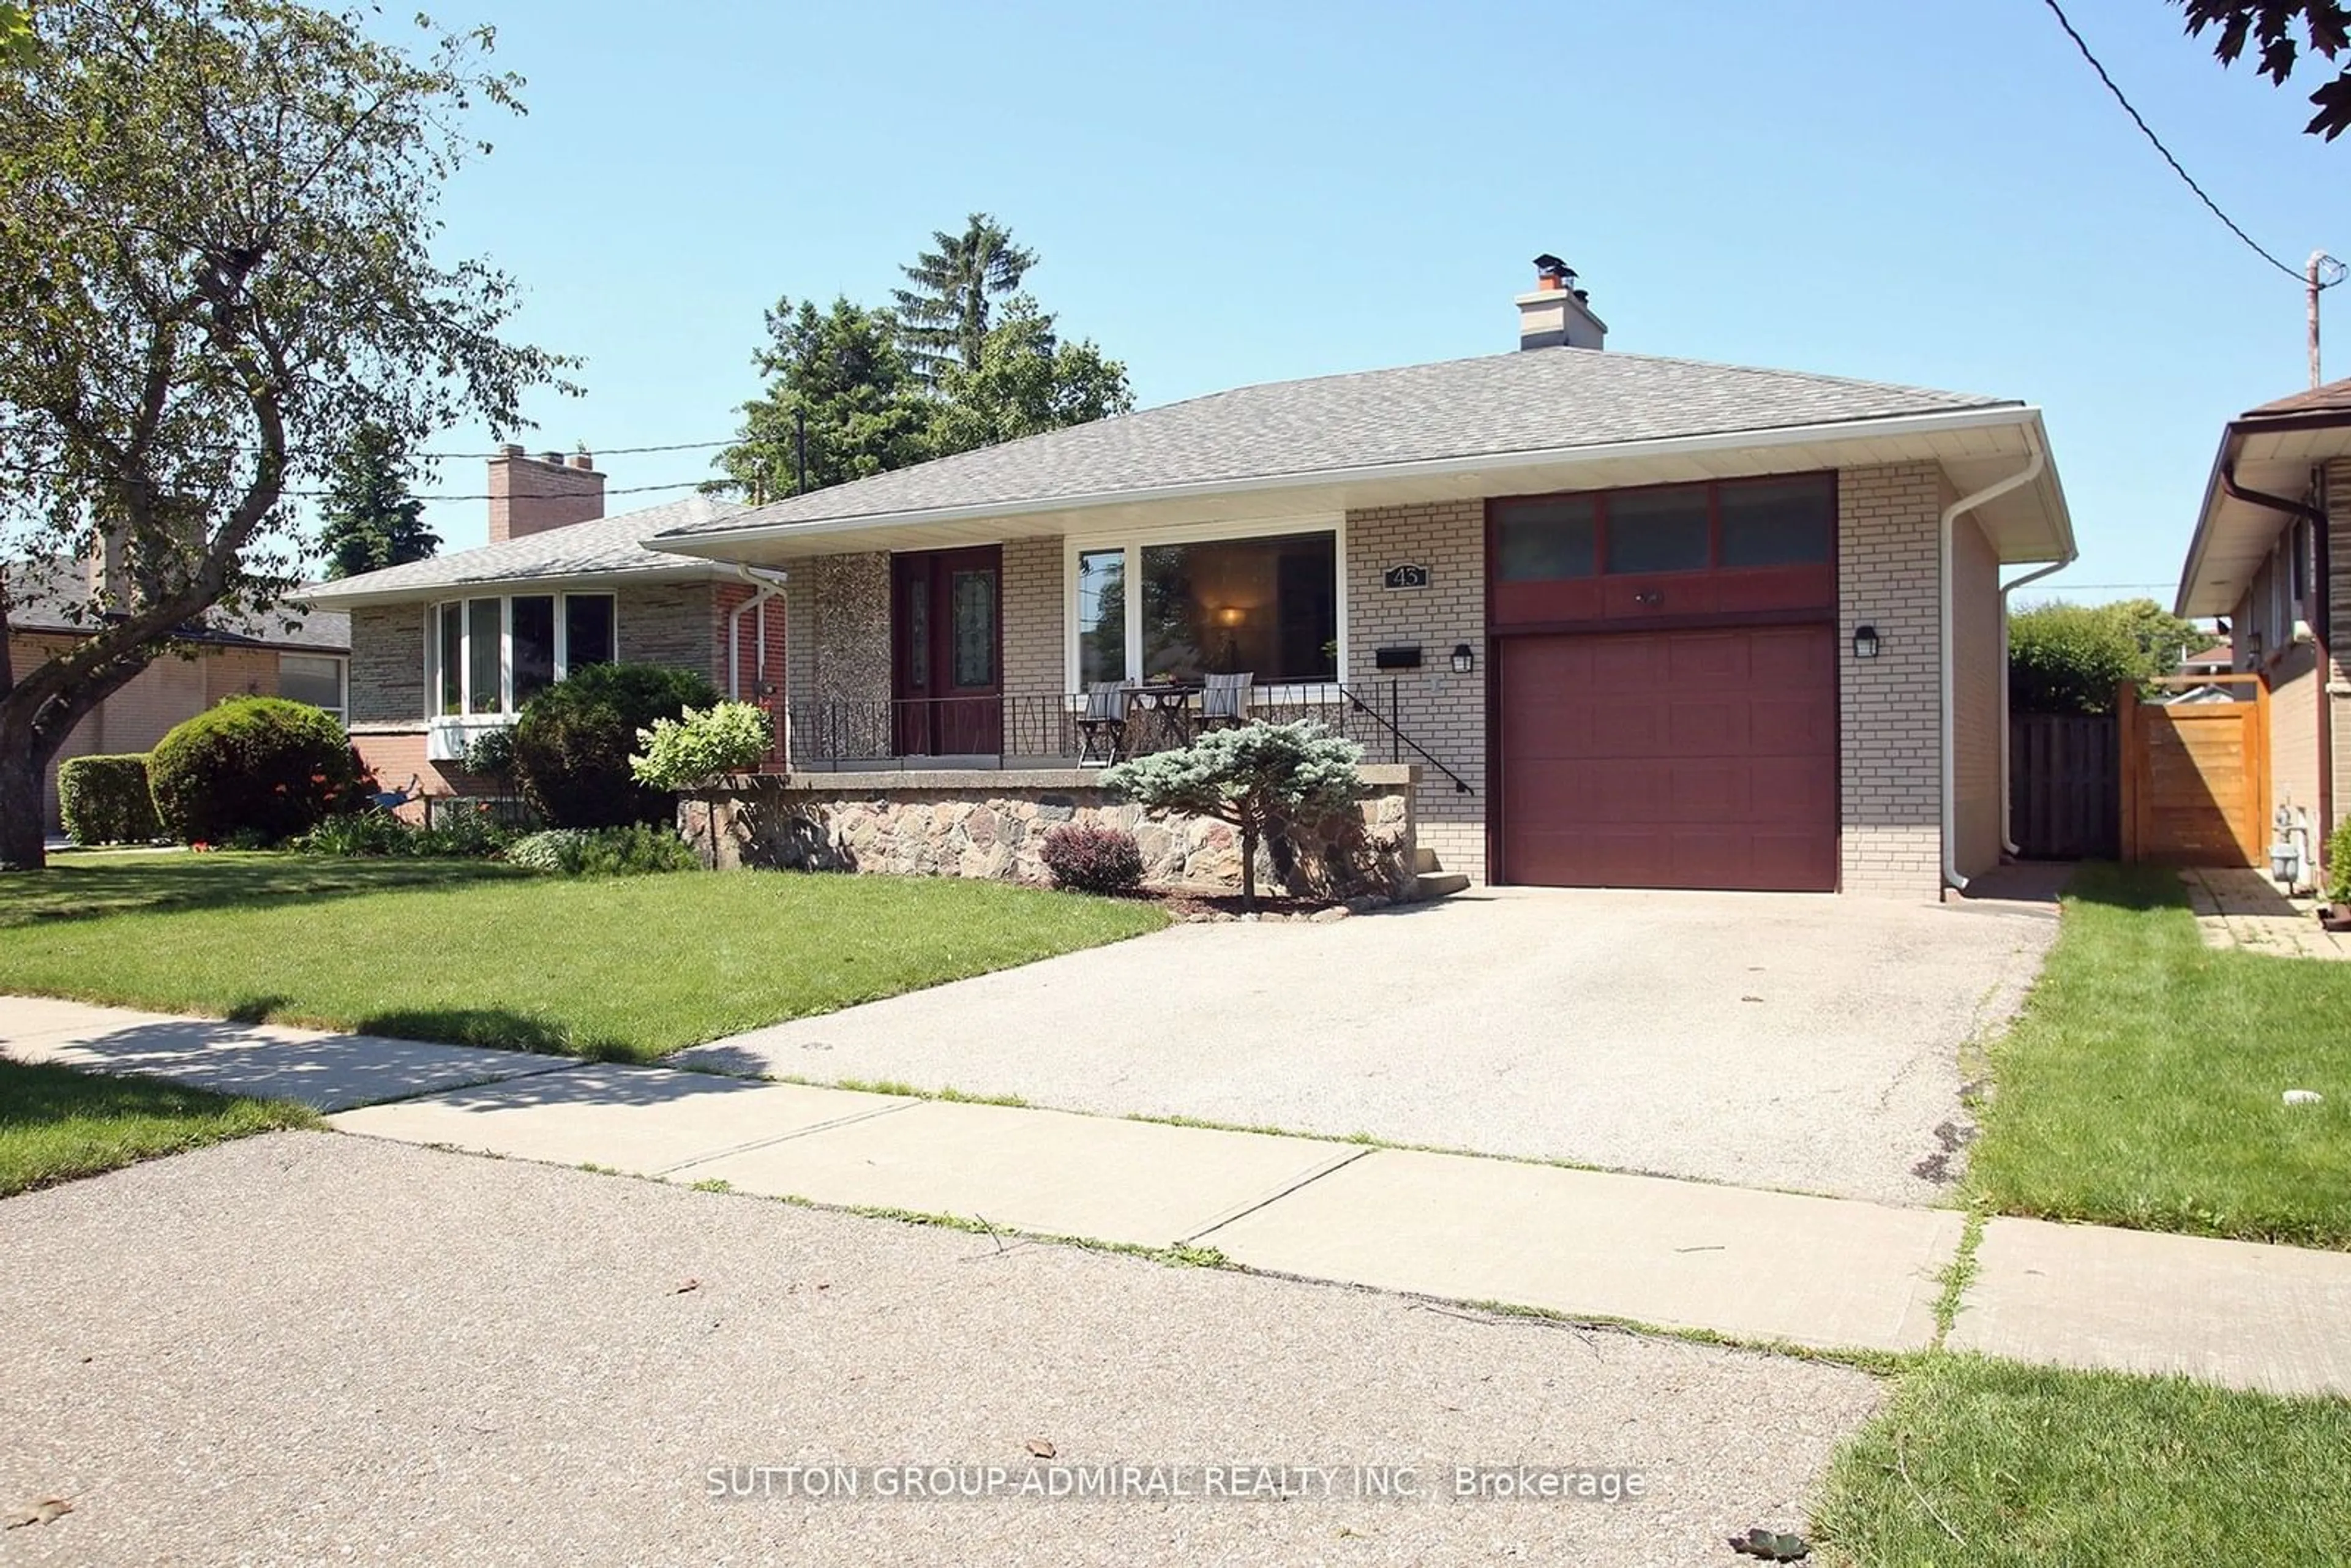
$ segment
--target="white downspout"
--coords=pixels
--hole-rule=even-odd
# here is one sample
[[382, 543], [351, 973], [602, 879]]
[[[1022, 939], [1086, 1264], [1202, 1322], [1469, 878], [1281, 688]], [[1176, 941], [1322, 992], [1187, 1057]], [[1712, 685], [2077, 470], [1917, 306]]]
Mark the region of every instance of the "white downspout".
[[765, 663], [765, 604], [781, 591], [789, 580], [789, 574], [737, 563], [734, 570], [739, 578], [758, 590], [752, 596], [730, 612], [728, 622], [727, 689], [731, 700], [741, 700], [739, 675], [739, 643], [741, 621], [746, 613], [755, 609], [759, 610], [761, 634], [758, 663], [763, 674]]
[[2062, 559], [2037, 569], [2002, 586], [2000, 591], [2001, 643], [1999, 706], [2000, 789], [2000, 830], [2002, 852], [2012, 857], [2021, 853], [2020, 846], [2013, 841], [2011, 830], [2011, 749], [2010, 685], [2007, 675], [2010, 650], [2010, 597], [2015, 591], [2064, 569], [2078, 559], [2078, 550], [2070, 549]]
[[2030, 459], [2020, 471], [1955, 501], [1942, 512], [1938, 532], [1939, 675], [1940, 697], [1940, 858], [1944, 884], [1962, 893], [1970, 883], [1957, 869], [1955, 662], [1952, 646], [1954, 618], [1952, 579], [1954, 528], [1959, 517], [2038, 478], [2045, 466], [2046, 454], [2030, 424], [2022, 427]]

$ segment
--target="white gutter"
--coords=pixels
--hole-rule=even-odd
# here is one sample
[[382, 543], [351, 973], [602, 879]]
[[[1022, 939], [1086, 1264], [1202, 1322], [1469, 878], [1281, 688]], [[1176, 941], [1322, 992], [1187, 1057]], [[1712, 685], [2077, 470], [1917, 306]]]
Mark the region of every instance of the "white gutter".
[[[1944, 885], [1963, 892], [1970, 881], [1957, 870], [1955, 663], [1952, 647], [1954, 622], [1952, 570], [1954, 528], [1959, 517], [2038, 478], [2046, 465], [2046, 451], [2029, 423], [2022, 429], [2030, 457], [2023, 468], [1954, 502], [1941, 513], [1938, 533], [1939, 669], [1940, 682], [1940, 845]], [[2004, 688], [2006, 676], [2004, 664], [2000, 675]], [[2004, 816], [2001, 831], [2005, 838], [2006, 825]]]
[[2063, 558], [2004, 584], [2000, 590], [2001, 647], [1998, 713], [2000, 763], [2000, 829], [2002, 852], [2011, 857], [2021, 853], [2020, 846], [2013, 841], [2011, 826], [2010, 685], [2008, 678], [2010, 650], [2010, 597], [2015, 591], [2064, 569], [2078, 559], [2078, 550], [2070, 549]]
[[766, 662], [765, 605], [781, 592], [789, 580], [788, 573], [736, 564], [735, 572], [744, 581], [753, 585], [758, 591], [730, 612], [728, 621], [727, 685], [729, 699], [740, 701], [739, 660], [740, 624], [744, 615], [756, 608], [760, 613], [760, 633], [757, 664], [758, 676], [764, 677]]
[[2031, 404], [2011, 404], [1895, 417], [1515, 451], [1226, 478], [1018, 500], [981, 501], [897, 511], [891, 510], [659, 535], [642, 541], [647, 549], [685, 555], [719, 555], [744, 543], [935, 523], [1000, 519], [1118, 505], [1134, 505], [1354, 483], [1475, 474], [1500, 474], [1529, 467], [1924, 435], [2011, 426], [2026, 430], [2028, 446], [2039, 451], [2030, 434], [2038, 425], [2040, 410]]

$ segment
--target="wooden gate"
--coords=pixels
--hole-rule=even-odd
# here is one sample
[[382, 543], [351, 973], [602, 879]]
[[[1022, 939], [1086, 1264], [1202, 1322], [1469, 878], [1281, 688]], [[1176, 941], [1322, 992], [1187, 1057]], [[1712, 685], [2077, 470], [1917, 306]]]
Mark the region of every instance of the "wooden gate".
[[2018, 715], [2011, 717], [2011, 835], [2023, 859], [2117, 859], [2121, 852], [2121, 783], [2119, 759], [2119, 720], [2111, 715]]
[[2119, 706], [2123, 765], [2123, 858], [2216, 867], [2265, 865], [2269, 829], [2268, 689], [2260, 674], [2204, 677], [2176, 683], [2229, 688], [2234, 699], [2168, 705], [2144, 704], [2126, 686]]

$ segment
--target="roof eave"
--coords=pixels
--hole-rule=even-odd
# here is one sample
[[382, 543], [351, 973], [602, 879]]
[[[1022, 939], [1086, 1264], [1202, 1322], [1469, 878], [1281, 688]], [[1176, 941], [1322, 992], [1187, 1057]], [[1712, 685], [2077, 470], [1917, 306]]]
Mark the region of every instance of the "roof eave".
[[519, 587], [560, 591], [595, 585], [711, 580], [726, 574], [718, 562], [681, 558], [642, 568], [607, 569], [601, 570], [497, 575], [455, 579], [413, 586], [348, 591], [329, 583], [314, 591], [288, 595], [290, 601], [315, 608], [340, 610], [436, 601], [486, 590], [513, 591]]
[[[2040, 409], [2020, 402], [1962, 409], [1612, 443], [1590, 444], [1201, 481], [1018, 501], [976, 502], [897, 512], [872, 512], [800, 521], [653, 535], [643, 542], [648, 549], [707, 559], [742, 544], [919, 525], [1081, 511], [1094, 507], [1211, 498], [1252, 492], [1275, 492], [1316, 486], [1622, 460], [1632, 458], [1865, 440], [2030, 423], [2040, 434]], [[2060, 493], [2056, 501], [2057, 526], [2069, 541], [2072, 530]]]

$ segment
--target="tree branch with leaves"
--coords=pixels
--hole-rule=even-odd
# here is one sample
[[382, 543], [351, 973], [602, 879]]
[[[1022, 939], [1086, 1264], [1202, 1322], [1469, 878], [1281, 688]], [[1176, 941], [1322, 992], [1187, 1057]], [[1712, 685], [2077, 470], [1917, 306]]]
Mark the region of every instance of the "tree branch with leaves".
[[[319, 11], [285, 0], [46, 0], [29, 12], [31, 42], [22, 68], [0, 72], [0, 559], [26, 564], [0, 576], [0, 868], [42, 863], [41, 771], [77, 724], [209, 617], [257, 621], [295, 587], [302, 552], [287, 500], [369, 427], [402, 444], [471, 417], [500, 434], [522, 429], [522, 392], [559, 379], [569, 361], [502, 336], [517, 303], [514, 280], [482, 260], [434, 261], [439, 191], [460, 166], [491, 149], [468, 126], [476, 107], [519, 112], [519, 78], [488, 68], [491, 30], [442, 31], [423, 16], [415, 51], [371, 37], [368, 13]], [[5, 636], [17, 593], [32, 586], [79, 632], [73, 644], [26, 671], [14, 669]]]

